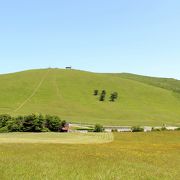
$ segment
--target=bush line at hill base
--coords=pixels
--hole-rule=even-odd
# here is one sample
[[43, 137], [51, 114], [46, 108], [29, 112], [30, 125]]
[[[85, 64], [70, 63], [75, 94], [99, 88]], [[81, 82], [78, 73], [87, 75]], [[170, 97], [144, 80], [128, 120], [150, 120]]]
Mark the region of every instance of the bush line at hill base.
[[[58, 116], [52, 115], [33, 114], [29, 115], [25, 115], [23, 116], [21, 115], [14, 117], [10, 115], [6, 114], [2, 114], [1, 116], [0, 114], [0, 133], [13, 132], [64, 132], [64, 127], [65, 127], [67, 123], [65, 120], [61, 120]], [[93, 127], [95, 128], [81, 128], [75, 129], [81, 131], [86, 130], [89, 132], [104, 132], [105, 130], [103, 126], [99, 124], [97, 124]], [[143, 128], [139, 126], [134, 126], [131, 128], [132, 132], [144, 132], [144, 128]], [[161, 129], [152, 128], [152, 131], [165, 131], [167, 130], [166, 127], [159, 128]], [[116, 129], [112, 129], [112, 132], [118, 132], [118, 130]], [[179, 131], [180, 129], [180, 128], [175, 129]], [[67, 132], [66, 129], [65, 132]]]
[[11, 115], [5, 114], [4, 115], [0, 115], [0, 133], [11, 132], [63, 132], [63, 128], [66, 124], [66, 121], [63, 120], [63, 121], [57, 116], [47, 115], [35, 114], [20, 116], [12, 117]]

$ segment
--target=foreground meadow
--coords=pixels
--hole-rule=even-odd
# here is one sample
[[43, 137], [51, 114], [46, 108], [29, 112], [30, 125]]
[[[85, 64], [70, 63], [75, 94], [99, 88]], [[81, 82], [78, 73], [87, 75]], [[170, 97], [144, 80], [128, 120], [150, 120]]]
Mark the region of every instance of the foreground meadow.
[[[44, 143], [25, 143], [9, 142], [3, 143], [0, 139], [0, 179], [4, 180], [12, 179], [16, 180], [26, 179], [30, 179], [34, 180], [38, 179], [65, 179], [69, 180], [103, 179], [107, 180], [130, 179], [170, 179], [175, 180], [180, 178], [180, 132], [153, 132], [151, 133], [120, 133], [114, 134], [114, 141], [109, 143], [97, 144], [76, 144]], [[0, 135], [0, 137], [8, 135]], [[17, 136], [15, 133], [13, 137]]]
[[99, 144], [112, 142], [114, 139], [114, 137], [112, 133], [55, 133], [51, 132], [53, 133], [6, 133], [0, 134], [0, 144], [5, 143], [30, 143], [35, 144], [33, 143], [38, 143], [43, 144], [41, 143], [50, 144]]

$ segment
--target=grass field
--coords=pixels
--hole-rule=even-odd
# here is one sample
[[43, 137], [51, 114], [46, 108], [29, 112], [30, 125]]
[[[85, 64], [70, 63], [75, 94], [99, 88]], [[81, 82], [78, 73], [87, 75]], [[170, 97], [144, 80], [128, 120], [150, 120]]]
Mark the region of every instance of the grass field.
[[[61, 179], [72, 180], [104, 180], [141, 179], [139, 180], [145, 179], [154, 180], [159, 179], [166, 180], [178, 180], [180, 176], [180, 132], [154, 132], [150, 133], [120, 133], [114, 134], [115, 139], [112, 143], [96, 144], [70, 144], [34, 143], [0, 143], [0, 179], [5, 180], [19, 180], [23, 179], [42, 180], [46, 179], [51, 180]], [[0, 138], [11, 137], [13, 136], [14, 139], [19, 138], [20, 134], [13, 134], [9, 135], [5, 134], [0, 134]], [[32, 137], [39, 139], [39, 135], [36, 134]], [[62, 135], [52, 138], [60, 138], [60, 142], [62, 139]], [[48, 134], [44, 134], [45, 138], [49, 135]], [[63, 136], [67, 141], [67, 138], [64, 134]]]
[[[180, 88], [180, 81], [169, 79], [165, 79], [145, 77], [127, 74], [107, 74], [93, 73], [75, 70], [49, 69], [45, 69], [43, 70], [33, 70], [10, 74], [0, 75], [0, 96], [0, 113], [9, 113], [13, 115], [35, 113], [39, 113], [57, 115], [68, 121], [81, 123], [99, 123], [105, 125], [147, 125], [158, 126], [163, 124], [180, 126], [180, 110], [176, 107], [180, 107], [180, 93], [175, 92]], [[106, 102], [99, 102], [97, 97], [93, 96], [94, 89], [106, 89], [108, 97], [112, 91], [117, 91], [119, 95], [118, 101], [113, 103], [106, 100]]]
[[66, 144], [91, 144], [91, 143], [95, 144], [112, 142], [114, 138], [112, 133], [84, 133], [86, 134], [80, 133], [3, 133], [5, 134], [0, 134], [0, 144], [5, 143], [41, 143], [39, 144], [45, 143]]

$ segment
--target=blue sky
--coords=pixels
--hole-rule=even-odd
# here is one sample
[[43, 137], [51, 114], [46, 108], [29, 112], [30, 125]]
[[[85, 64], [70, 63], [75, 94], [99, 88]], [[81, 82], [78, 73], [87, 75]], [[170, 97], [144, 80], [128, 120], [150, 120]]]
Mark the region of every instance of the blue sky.
[[0, 73], [5, 73], [34, 68], [59, 67], [64, 67], [71, 64], [74, 68], [98, 72], [128, 72], [153, 76], [174, 77], [180, 79], [180, 0], [174, 0], [85, 0], [33, 0], [29, 1], [19, 0], [8, 0], [4, 1], [0, 1]]

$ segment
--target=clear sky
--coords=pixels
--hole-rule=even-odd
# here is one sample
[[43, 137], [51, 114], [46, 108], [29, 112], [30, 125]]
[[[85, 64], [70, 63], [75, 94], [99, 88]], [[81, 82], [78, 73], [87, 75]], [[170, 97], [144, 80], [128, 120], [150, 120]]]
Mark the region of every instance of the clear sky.
[[71, 64], [74, 68], [98, 72], [128, 72], [155, 76], [174, 77], [180, 79], [180, 0], [28, 0], [6, 0], [0, 2], [0, 73], [5, 73], [34, 68], [58, 67], [62, 68]]

